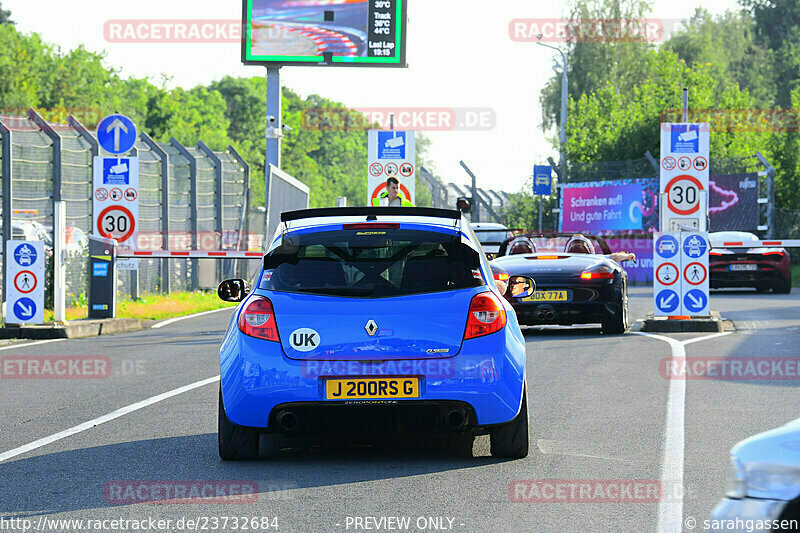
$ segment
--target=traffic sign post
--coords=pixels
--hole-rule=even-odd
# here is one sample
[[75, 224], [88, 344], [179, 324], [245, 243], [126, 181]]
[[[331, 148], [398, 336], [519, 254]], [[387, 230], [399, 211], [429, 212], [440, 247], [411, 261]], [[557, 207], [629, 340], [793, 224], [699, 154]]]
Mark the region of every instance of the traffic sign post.
[[40, 324], [44, 322], [44, 288], [45, 264], [44, 243], [37, 241], [15, 241], [11, 240], [6, 243], [6, 277], [7, 282], [6, 291], [6, 308], [5, 323], [10, 324]]
[[655, 316], [709, 316], [709, 271], [708, 260], [710, 245], [707, 232], [672, 232], [670, 233], [656, 233], [654, 240], [654, 302]]
[[139, 202], [139, 159], [135, 157], [126, 158], [98, 156], [94, 158], [93, 195], [93, 235], [117, 240], [121, 250], [133, 250], [137, 249]]
[[687, 227], [701, 231], [708, 231], [708, 209], [710, 132], [708, 123], [661, 123], [661, 130], [660, 205], [661, 216], [659, 229], [664, 232], [679, 231]]
[[656, 233], [654, 239], [654, 307], [656, 316], [668, 316], [675, 315], [680, 308], [680, 240], [680, 235], [676, 233]]
[[415, 203], [416, 162], [415, 131], [384, 131], [370, 130], [368, 134], [368, 205], [373, 205], [373, 201], [385, 191], [385, 185], [388, 178], [393, 177], [399, 180], [401, 195], [411, 202]]

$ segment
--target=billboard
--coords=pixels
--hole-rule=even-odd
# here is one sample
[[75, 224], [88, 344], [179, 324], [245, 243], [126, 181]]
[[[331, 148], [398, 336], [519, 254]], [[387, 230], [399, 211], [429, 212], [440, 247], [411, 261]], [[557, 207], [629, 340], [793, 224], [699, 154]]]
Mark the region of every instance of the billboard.
[[759, 194], [759, 177], [757, 173], [711, 176], [709, 184], [710, 196], [709, 208], [710, 224], [710, 231], [753, 231], [757, 229], [759, 220], [758, 198]]
[[270, 66], [347, 66], [406, 67], [406, 38], [407, 0], [243, 0], [243, 24], [242, 61], [246, 64], [258, 64]]
[[658, 179], [629, 179], [615, 181], [565, 184], [561, 186], [561, 209], [559, 221], [560, 231], [566, 232], [602, 234], [612, 232], [628, 231], [649, 233], [658, 227]]

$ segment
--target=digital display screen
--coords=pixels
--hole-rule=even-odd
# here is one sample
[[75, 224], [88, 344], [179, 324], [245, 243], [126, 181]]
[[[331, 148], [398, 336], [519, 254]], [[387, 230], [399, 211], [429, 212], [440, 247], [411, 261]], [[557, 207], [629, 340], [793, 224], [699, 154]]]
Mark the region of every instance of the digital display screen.
[[349, 66], [406, 67], [405, 49], [407, 0], [244, 0], [242, 58], [244, 63], [274, 66], [296, 65], [305, 66]]

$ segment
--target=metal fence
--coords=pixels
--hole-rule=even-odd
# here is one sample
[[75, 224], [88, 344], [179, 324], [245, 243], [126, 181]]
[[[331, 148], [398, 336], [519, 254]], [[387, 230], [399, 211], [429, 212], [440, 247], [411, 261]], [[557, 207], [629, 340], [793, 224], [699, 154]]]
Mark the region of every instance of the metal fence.
[[[202, 140], [195, 145], [184, 145], [174, 138], [167, 143], [155, 142], [143, 132], [128, 156], [138, 156], [140, 162], [139, 217], [139, 250], [262, 250], [264, 245], [265, 211], [252, 206], [250, 199], [250, 167], [231, 145], [223, 152], [211, 150]], [[0, 162], [3, 238], [44, 240], [52, 250], [54, 202], [61, 198], [66, 207], [66, 282], [67, 306], [80, 299], [88, 291], [88, 256], [86, 236], [92, 232], [92, 196], [93, 156], [104, 155], [93, 134], [72, 116], [66, 124], [48, 124], [32, 109], [26, 117], [0, 116]], [[120, 272], [118, 291], [122, 298], [141, 294], [214, 288], [222, 278], [237, 276], [251, 279], [258, 268], [259, 260], [163, 259], [139, 259], [138, 271]], [[279, 213], [285, 209], [281, 197], [276, 197], [272, 209]]]

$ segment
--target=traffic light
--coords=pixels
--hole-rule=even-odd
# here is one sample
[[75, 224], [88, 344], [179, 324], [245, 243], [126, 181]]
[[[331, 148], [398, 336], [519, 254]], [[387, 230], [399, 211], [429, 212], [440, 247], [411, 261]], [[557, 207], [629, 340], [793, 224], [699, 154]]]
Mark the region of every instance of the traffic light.
[[457, 198], [457, 209], [463, 213], [470, 213], [472, 205], [472, 198], [462, 197]]

